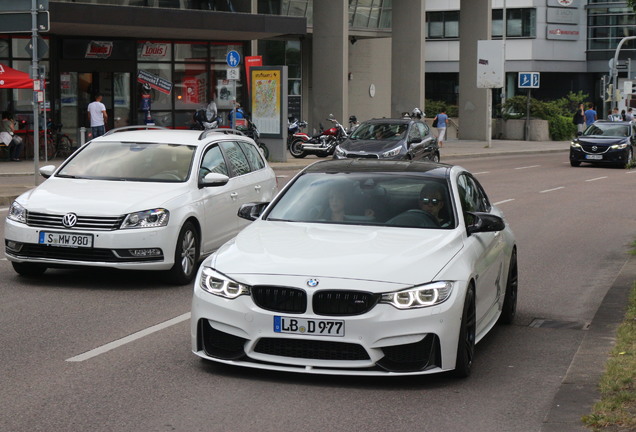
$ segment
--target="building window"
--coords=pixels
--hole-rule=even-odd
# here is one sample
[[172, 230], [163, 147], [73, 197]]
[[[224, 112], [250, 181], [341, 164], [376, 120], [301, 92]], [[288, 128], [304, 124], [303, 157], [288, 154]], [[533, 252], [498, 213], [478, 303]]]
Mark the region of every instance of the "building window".
[[392, 0], [350, 0], [349, 5], [349, 24], [351, 28], [378, 29], [391, 29]]
[[[587, 47], [589, 51], [610, 51], [614, 52], [622, 38], [636, 35], [636, 22], [634, 12], [632, 9], [624, 5], [597, 5], [591, 6], [587, 9], [588, 33]], [[630, 40], [625, 42], [620, 49], [624, 50], [636, 50], [636, 41]], [[590, 3], [602, 3], [598, 2], [590, 1]]]
[[[528, 8], [522, 9], [506, 9], [506, 16], [507, 14], [506, 25], [507, 29], [506, 34], [506, 38], [532, 38], [536, 37], [536, 9]], [[501, 38], [503, 34], [503, 9], [492, 9], [492, 38]]]
[[428, 12], [426, 15], [426, 23], [427, 27], [426, 32], [428, 39], [455, 39], [459, 37], [459, 11], [444, 11], [440, 12]]

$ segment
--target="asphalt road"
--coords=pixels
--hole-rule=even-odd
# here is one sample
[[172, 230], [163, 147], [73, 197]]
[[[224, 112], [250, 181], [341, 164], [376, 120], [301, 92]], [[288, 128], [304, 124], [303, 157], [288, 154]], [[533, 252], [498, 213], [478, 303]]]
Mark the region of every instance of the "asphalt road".
[[50, 270], [40, 279], [19, 278], [5, 259], [0, 260], [0, 431], [15, 431], [288, 431], [540, 431], [573, 358], [602, 299], [627, 258], [626, 253], [636, 233], [633, 198], [636, 181], [636, 170], [584, 167], [571, 169], [564, 154], [479, 158], [451, 161], [472, 171], [506, 215], [518, 239], [520, 281], [518, 316], [513, 326], [498, 327], [477, 346], [473, 376], [464, 381], [442, 375], [390, 379], [331, 377], [267, 372], [206, 363], [191, 354], [189, 335], [190, 286], [175, 287], [164, 284], [161, 275], [129, 272]]

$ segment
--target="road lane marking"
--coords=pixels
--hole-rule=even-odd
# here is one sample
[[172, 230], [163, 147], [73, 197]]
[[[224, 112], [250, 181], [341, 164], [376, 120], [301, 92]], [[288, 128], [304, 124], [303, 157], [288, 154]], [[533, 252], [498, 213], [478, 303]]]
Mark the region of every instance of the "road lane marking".
[[554, 188], [541, 191], [538, 193], [545, 193], [554, 191], [566, 188], [562, 186], [560, 187], [558, 187]]
[[636, 170], [629, 170], [625, 173], [627, 174], [631, 174], [636, 173]]
[[478, 175], [491, 173], [488, 171], [482, 171], [484, 172], [478, 172], [472, 174], [474, 175]]
[[86, 352], [77, 356], [65, 360], [69, 362], [81, 362], [92, 358], [117, 348], [151, 334], [187, 320], [190, 319], [191, 313], [189, 312], [166, 321], [137, 332], [118, 340], [109, 343], [102, 346]]
[[507, 200], [498, 201], [500, 202], [495, 202], [494, 205], [498, 205], [509, 202], [516, 200], [514, 199], [505, 199]]
[[533, 168], [540, 167], [540, 165], [534, 165], [530, 166], [526, 166], [514, 168], [515, 170], [519, 170]]
[[8, 211], [9, 209], [9, 207], [4, 207], [6, 208], [0, 208], [0, 212]]
[[586, 182], [590, 182], [599, 180], [609, 178], [606, 176], [602, 176], [604, 177], [599, 177], [586, 180], [585, 180]]

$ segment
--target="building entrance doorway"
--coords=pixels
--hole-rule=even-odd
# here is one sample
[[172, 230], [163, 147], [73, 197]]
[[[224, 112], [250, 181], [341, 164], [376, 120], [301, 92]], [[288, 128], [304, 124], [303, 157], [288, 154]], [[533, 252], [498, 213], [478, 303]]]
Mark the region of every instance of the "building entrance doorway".
[[90, 132], [90, 121], [87, 114], [87, 105], [95, 100], [95, 96], [99, 94], [103, 96], [102, 102], [106, 107], [108, 118], [106, 125], [106, 130], [131, 124], [131, 85], [129, 72], [60, 72], [61, 100], [60, 114], [64, 130], [76, 130], [81, 127], [86, 127]]

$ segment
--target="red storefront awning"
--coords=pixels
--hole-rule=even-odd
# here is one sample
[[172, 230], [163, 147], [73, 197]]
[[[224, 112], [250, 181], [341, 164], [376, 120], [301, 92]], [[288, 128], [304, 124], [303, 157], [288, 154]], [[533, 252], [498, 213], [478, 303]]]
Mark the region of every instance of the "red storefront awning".
[[0, 63], [0, 88], [13, 89], [33, 89], [33, 81], [28, 74], [14, 69]]

